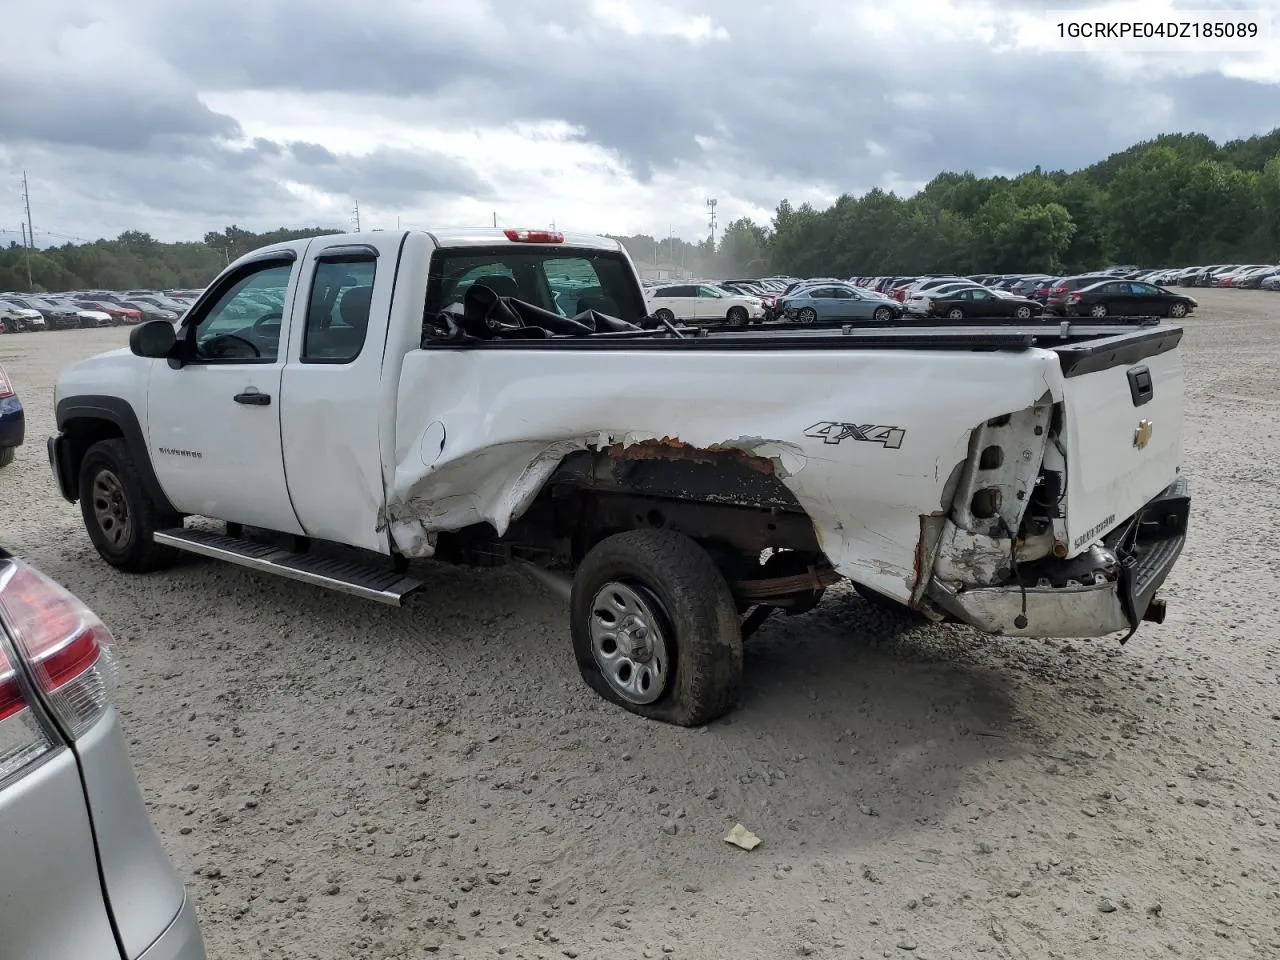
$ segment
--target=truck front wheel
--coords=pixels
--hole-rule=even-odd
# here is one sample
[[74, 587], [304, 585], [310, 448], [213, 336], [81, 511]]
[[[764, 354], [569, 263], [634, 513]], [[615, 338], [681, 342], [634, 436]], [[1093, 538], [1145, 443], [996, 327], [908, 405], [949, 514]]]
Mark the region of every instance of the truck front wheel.
[[169, 565], [179, 556], [177, 552], [154, 543], [153, 535], [157, 530], [181, 525], [181, 518], [164, 513], [158, 509], [147, 494], [127, 445], [123, 439], [108, 439], [93, 444], [86, 452], [81, 464], [79, 479], [79, 499], [85, 526], [91, 541], [104, 560], [121, 570], [132, 573], [144, 573]]
[[571, 632], [575, 655], [584, 680], [601, 696], [641, 716], [683, 726], [700, 726], [726, 713], [737, 701], [743, 666], [741, 621], [728, 584], [706, 551], [688, 537], [671, 531], [645, 530], [620, 533], [604, 539], [589, 551], [575, 575], [571, 598]]

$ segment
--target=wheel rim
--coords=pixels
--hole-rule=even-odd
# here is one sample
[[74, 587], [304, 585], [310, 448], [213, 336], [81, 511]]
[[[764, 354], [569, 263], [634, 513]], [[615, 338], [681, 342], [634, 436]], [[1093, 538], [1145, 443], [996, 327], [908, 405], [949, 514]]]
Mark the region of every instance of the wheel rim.
[[799, 320], [803, 323], [812, 323], [816, 318], [816, 312], [810, 308], [805, 308], [799, 312]]
[[1106, 316], [1107, 310], [1104, 304], [1097, 304], [1091, 308], [1091, 315], [1095, 317], [1101, 317]]
[[734, 307], [729, 312], [728, 319], [734, 323], [743, 323], [747, 318], [745, 309]]
[[637, 704], [651, 704], [662, 695], [667, 684], [670, 668], [667, 645], [663, 628], [656, 612], [656, 602], [634, 586], [614, 581], [603, 585], [592, 600], [590, 618], [592, 651], [596, 664], [612, 690], [626, 701]]
[[874, 319], [878, 322], [884, 322], [888, 320], [890, 316], [890, 311], [886, 308], [881, 307], [876, 309], [874, 313]]
[[1022, 319], [1028, 319], [1031, 315], [1030, 308], [1024, 306], [1018, 308], [1016, 314], [1017, 318]]
[[959, 309], [954, 309], [948, 312], [949, 319], [963, 319], [963, 311]]
[[109, 470], [103, 469], [95, 476], [92, 489], [92, 499], [94, 514], [99, 528], [113, 548], [119, 549], [128, 541], [131, 529], [131, 520], [122, 485], [117, 476]]
[[1183, 304], [1174, 304], [1171, 311], [1172, 316], [1176, 318], [1180, 318], [1186, 314], [1186, 306]]

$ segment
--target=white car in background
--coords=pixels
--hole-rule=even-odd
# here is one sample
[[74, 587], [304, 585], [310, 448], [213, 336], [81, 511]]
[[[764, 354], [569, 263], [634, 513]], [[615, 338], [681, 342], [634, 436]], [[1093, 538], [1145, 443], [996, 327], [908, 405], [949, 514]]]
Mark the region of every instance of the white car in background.
[[37, 310], [26, 308], [16, 304], [9, 304], [0, 299], [0, 333], [21, 332], [25, 330], [44, 330], [46, 325], [44, 318]]
[[701, 322], [718, 321], [739, 324], [762, 321], [765, 316], [765, 305], [761, 298], [737, 294], [709, 283], [688, 283], [657, 286], [644, 290], [648, 309], [652, 315], [667, 321], [684, 320]]

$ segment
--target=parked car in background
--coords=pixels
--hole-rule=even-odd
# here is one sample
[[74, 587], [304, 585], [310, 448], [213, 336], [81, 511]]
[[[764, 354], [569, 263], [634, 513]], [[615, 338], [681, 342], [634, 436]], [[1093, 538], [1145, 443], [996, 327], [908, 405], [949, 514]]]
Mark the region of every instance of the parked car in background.
[[7, 302], [39, 312], [45, 320], [47, 329], [67, 329], [81, 326], [80, 310], [71, 305], [56, 303], [47, 299], [32, 296], [7, 294]]
[[941, 293], [928, 301], [923, 312], [928, 316], [943, 317], [954, 320], [973, 318], [1013, 318], [1027, 320], [1041, 316], [1045, 309], [1039, 302], [1026, 298], [1000, 295], [995, 291], [978, 287], [972, 287], [945, 293]]
[[1181, 319], [1197, 308], [1198, 302], [1191, 297], [1175, 293], [1159, 286], [1138, 281], [1111, 280], [1096, 284], [1070, 294], [1067, 303], [1067, 315], [1096, 317], [1117, 316], [1157, 316]]
[[205, 951], [194, 908], [149, 819], [113, 706], [115, 669], [109, 629], [76, 596], [32, 566], [0, 548], [0, 825], [0, 931], [0, 955], [17, 960], [204, 960]]
[[1264, 278], [1260, 283], [1260, 288], [1269, 291], [1280, 291], [1280, 273]]
[[[953, 276], [935, 276], [922, 278], [903, 287], [895, 288], [894, 298], [904, 302], [915, 294], [928, 292], [949, 284], [969, 282], [964, 278]], [[895, 292], [902, 289], [902, 296], [898, 297]]]
[[667, 320], [720, 321], [739, 324], [764, 320], [764, 304], [761, 298], [736, 294], [713, 285], [704, 284], [678, 284], [652, 288], [644, 292], [652, 316]]
[[144, 301], [120, 300], [116, 302], [122, 307], [139, 311], [143, 320], [152, 320], [161, 319], [175, 322], [181, 314], [176, 311], [161, 308], [149, 302]]
[[1053, 277], [1046, 277], [1041, 280], [1034, 290], [1027, 294], [1028, 297], [1035, 300], [1043, 305], [1047, 304], [1048, 301], [1054, 288], [1059, 282], [1061, 278]]
[[15, 333], [30, 330], [45, 330], [45, 321], [39, 311], [0, 300], [0, 333]]
[[901, 304], [874, 292], [847, 283], [818, 285], [804, 288], [797, 293], [783, 298], [780, 305], [784, 316], [802, 323], [829, 321], [861, 320], [884, 323], [901, 316], [904, 312]]
[[1232, 286], [1238, 289], [1257, 289], [1261, 287], [1262, 281], [1272, 276], [1280, 275], [1280, 266], [1272, 265], [1259, 268], [1237, 278]]
[[926, 306], [933, 298], [968, 289], [988, 289], [981, 285], [968, 280], [962, 280], [939, 284], [928, 289], [920, 289], [908, 293], [902, 303], [906, 313], [914, 315], [924, 315], [926, 311]]
[[[25, 432], [25, 414], [23, 406], [4, 368], [0, 366], [0, 468], [7, 466], [14, 460], [16, 449], [23, 444]], [[2, 770], [4, 743], [0, 738], [0, 780], [3, 779]], [[0, 706], [0, 716], [4, 709]]]
[[102, 310], [85, 306], [71, 299], [50, 296], [46, 298], [49, 303], [74, 311], [78, 326], [87, 328], [109, 326], [114, 325], [110, 314]]
[[1044, 304], [1046, 312], [1056, 315], [1066, 315], [1066, 305], [1068, 296], [1074, 292], [1097, 283], [1115, 279], [1111, 275], [1099, 273], [1062, 277], [1049, 291]]
[[115, 325], [140, 323], [142, 319], [142, 314], [140, 310], [109, 301], [104, 301], [85, 299], [78, 299], [74, 301], [85, 308], [104, 312], [109, 316], [111, 323]]

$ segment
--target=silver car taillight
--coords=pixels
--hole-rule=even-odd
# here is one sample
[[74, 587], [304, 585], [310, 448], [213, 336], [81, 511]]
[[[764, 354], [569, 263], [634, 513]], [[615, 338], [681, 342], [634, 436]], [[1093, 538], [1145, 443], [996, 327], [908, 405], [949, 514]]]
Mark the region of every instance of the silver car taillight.
[[43, 700], [62, 737], [73, 741], [93, 726], [110, 707], [114, 693], [115, 668], [109, 645], [112, 639], [107, 627], [78, 598], [28, 564], [10, 559], [0, 571], [0, 619], [5, 629], [0, 632], [0, 779], [5, 780], [55, 747], [54, 740], [31, 708], [29, 690]]

